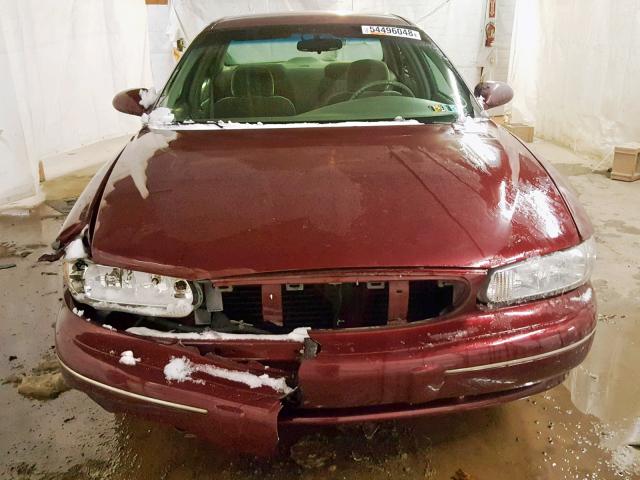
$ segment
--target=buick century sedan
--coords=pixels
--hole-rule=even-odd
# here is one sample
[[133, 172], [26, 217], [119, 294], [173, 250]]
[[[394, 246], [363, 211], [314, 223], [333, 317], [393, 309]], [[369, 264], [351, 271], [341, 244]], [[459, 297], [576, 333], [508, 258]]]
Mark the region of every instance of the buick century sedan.
[[119, 111], [141, 117], [143, 126], [116, 158], [97, 173], [76, 203], [53, 246], [64, 267], [64, 304], [57, 320], [56, 346], [66, 380], [110, 411], [124, 411], [176, 426], [230, 450], [265, 456], [275, 453], [281, 433], [290, 428], [387, 420], [476, 409], [532, 395], [558, 385], [588, 354], [596, 326], [595, 298], [589, 280], [595, 257], [592, 226], [572, 191], [550, 165], [535, 156], [525, 144], [491, 120], [485, 110], [509, 102], [514, 92], [503, 82], [482, 82], [472, 93], [448, 59], [425, 33], [404, 18], [388, 15], [348, 15], [303, 13], [225, 18], [210, 24], [191, 44], [161, 91], [138, 89], [119, 93], [112, 102]]

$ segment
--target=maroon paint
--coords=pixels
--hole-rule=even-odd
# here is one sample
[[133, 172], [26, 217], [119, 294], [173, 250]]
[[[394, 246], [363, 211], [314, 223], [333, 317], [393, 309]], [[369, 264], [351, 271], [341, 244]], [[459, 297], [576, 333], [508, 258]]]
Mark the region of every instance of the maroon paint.
[[535, 368], [530, 364], [464, 374], [446, 375], [445, 370], [488, 364], [537, 355], [575, 343], [595, 329], [595, 305], [588, 293], [589, 301], [582, 300], [580, 295], [592, 290], [588, 285], [567, 295], [495, 311], [462, 313], [444, 320], [409, 324], [393, 328], [346, 332], [312, 331], [310, 337], [320, 345], [318, 357], [301, 362], [298, 384], [304, 395], [303, 405], [308, 408], [337, 408], [404, 403], [412, 404], [479, 393], [489, 393], [521, 387], [528, 383], [543, 381], [578, 365], [590, 350], [588, 342], [563, 354], [535, 362]]
[[196, 279], [257, 273], [336, 268], [443, 267], [485, 268], [576, 245], [581, 240], [563, 199], [539, 162], [517, 141], [487, 120], [478, 120], [456, 129], [449, 125], [428, 125], [380, 127], [185, 131], [176, 133], [144, 131], [126, 147], [109, 178], [100, 206], [91, 247], [96, 262]]
[[317, 426], [386, 421], [444, 414], [455, 413], [488, 407], [519, 399], [545, 391], [556, 386], [564, 380], [566, 373], [532, 385], [516, 389], [484, 394], [471, 395], [443, 400], [437, 400], [422, 404], [384, 406], [380, 407], [363, 407], [355, 409], [320, 409], [292, 412], [284, 411], [280, 414], [279, 425], [281, 429], [296, 426]]
[[95, 216], [106, 182], [116, 161], [113, 161], [102, 166], [87, 185], [66, 218], [56, 240], [59, 248], [65, 245], [79, 235], [83, 229], [91, 223], [93, 216]]
[[346, 15], [327, 12], [315, 12], [291, 13], [279, 13], [265, 14], [258, 16], [227, 17], [219, 20], [210, 25], [206, 30], [244, 29], [265, 26], [290, 25], [313, 25], [322, 24], [345, 25], [378, 25], [397, 26], [402, 25], [417, 28], [402, 18], [394, 15], [382, 14], [352, 14]]
[[141, 98], [140, 93], [140, 89], [130, 89], [117, 93], [113, 99], [112, 104], [115, 109], [123, 113], [136, 116], [140, 116], [145, 112], [145, 108], [140, 104]]
[[[242, 384], [202, 374], [193, 374], [202, 384], [191, 382], [171, 383], [164, 378], [163, 367], [174, 357], [186, 357], [196, 363], [212, 365], [233, 370], [250, 371], [260, 375], [268, 371], [253, 364], [239, 364], [232, 360], [211, 354], [205, 356], [176, 342], [172, 344], [158, 343], [130, 335], [111, 331], [77, 316], [69, 308], [70, 300], [67, 294], [56, 325], [56, 352], [64, 363], [78, 373], [99, 382], [137, 394], [208, 410], [207, 416], [152, 405], [105, 391], [83, 382], [68, 374], [64, 376], [74, 386], [86, 392], [107, 409], [145, 413], [148, 417], [175, 425], [221, 446], [259, 455], [272, 455], [277, 444], [277, 417], [281, 407], [280, 394], [267, 387], [252, 389]], [[130, 349], [141, 360], [135, 367], [119, 364], [120, 353]]]
[[482, 100], [486, 109], [489, 109], [504, 105], [511, 101], [514, 95], [513, 89], [507, 83], [496, 81], [488, 81], [477, 84], [474, 90], [474, 94], [476, 98], [480, 97]]
[[[522, 397], [556, 385], [563, 375], [582, 361], [590, 348], [591, 340], [563, 353], [521, 365], [465, 374], [445, 375], [444, 370], [480, 365], [549, 352], [576, 342], [592, 332], [596, 325], [595, 308], [590, 285], [560, 296], [490, 312], [468, 311], [437, 322], [426, 321], [402, 326], [334, 331], [313, 331], [310, 336], [321, 345], [318, 357], [301, 361], [298, 382], [303, 399], [302, 408], [286, 406], [279, 419], [280, 395], [266, 387], [252, 390], [244, 385], [203, 375], [194, 377], [206, 381], [204, 385], [189, 382], [177, 384], [164, 381], [162, 369], [172, 356], [186, 356], [196, 362], [262, 374], [265, 370], [255, 362], [243, 363], [216, 355], [201, 356], [206, 347], [224, 355], [238, 346], [250, 355], [245, 358], [236, 350], [236, 358], [244, 360], [266, 357], [300, 361], [300, 345], [293, 342], [239, 342], [213, 341], [156, 341], [109, 330], [76, 316], [70, 309], [72, 305], [69, 295], [57, 321], [56, 344], [58, 354], [65, 364], [85, 376], [117, 388], [163, 400], [208, 409], [206, 416], [149, 405], [101, 390], [66, 374], [73, 386], [86, 392], [107, 409], [131, 412], [178, 426], [226, 448], [262, 455], [270, 455], [277, 445], [278, 425], [324, 424], [382, 420], [478, 408]], [[118, 364], [119, 353], [130, 349], [142, 362], [131, 367]], [[459, 331], [466, 332], [464, 337], [456, 336]]]
[[[580, 204], [558, 175], [536, 159], [520, 141], [485, 118], [454, 125], [181, 131], [140, 131], [114, 163], [95, 176], [67, 220], [57, 241], [62, 247], [88, 226], [92, 258], [100, 263], [195, 279], [208, 279], [219, 285], [347, 281], [404, 281], [420, 278], [457, 279], [463, 284], [455, 311], [434, 321], [396, 323], [383, 327], [309, 332], [319, 351], [302, 359], [300, 343], [257, 341], [157, 341], [107, 329], [74, 315], [68, 294], [58, 319], [56, 334], [57, 353], [65, 364], [86, 377], [128, 392], [207, 409], [207, 415], [176, 411], [107, 392], [66, 373], [67, 380], [110, 410], [133, 412], [189, 430], [224, 447], [261, 455], [273, 453], [278, 439], [278, 427], [380, 420], [477, 408], [515, 399], [552, 387], [587, 354], [591, 339], [570, 350], [525, 364], [471, 373], [447, 374], [447, 370], [510, 360], [557, 350], [587, 337], [595, 326], [595, 303], [590, 285], [556, 297], [490, 311], [475, 302], [488, 268], [574, 246], [594, 232]], [[195, 362], [257, 373], [286, 376], [300, 388], [284, 408], [281, 396], [269, 388], [252, 389], [242, 384], [201, 375], [202, 383], [167, 383], [162, 370], [172, 356], [187, 356]], [[284, 15], [219, 20], [214, 28], [241, 28], [259, 25], [333, 23], [410, 25], [396, 16]], [[138, 113], [137, 90], [118, 94], [113, 104], [121, 111]], [[133, 367], [118, 364], [119, 353], [130, 349], [142, 361]], [[405, 309], [401, 293], [390, 312]], [[267, 308], [276, 323], [281, 319]]]

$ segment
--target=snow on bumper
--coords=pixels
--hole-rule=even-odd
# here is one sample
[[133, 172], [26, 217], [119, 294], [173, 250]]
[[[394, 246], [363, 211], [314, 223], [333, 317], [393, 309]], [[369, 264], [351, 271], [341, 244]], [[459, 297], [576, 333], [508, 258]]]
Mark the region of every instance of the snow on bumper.
[[[221, 357], [204, 356], [192, 349], [175, 344], [168, 345], [105, 328], [78, 316], [65, 304], [59, 314], [56, 326], [56, 350], [62, 364], [64, 377], [70, 385], [85, 392], [108, 411], [124, 411], [178, 427], [225, 448], [264, 456], [273, 454], [278, 442], [278, 417], [286, 384], [280, 382], [280, 392], [264, 381], [266, 372], [257, 371], [258, 366], [243, 366], [244, 372], [239, 372], [237, 363]], [[216, 372], [236, 372], [241, 378], [227, 378], [207, 372], [191, 372], [186, 382], [167, 377], [164, 370], [174, 357]], [[130, 351], [137, 357], [135, 362], [121, 364], [122, 353]], [[261, 382], [250, 386], [244, 382], [250, 376]]]
[[[134, 413], [190, 431], [205, 439], [229, 449], [260, 455], [272, 455], [278, 443], [278, 426], [340, 423], [381, 420], [476, 408], [526, 396], [556, 385], [568, 371], [584, 359], [592, 342], [596, 321], [595, 305], [591, 287], [587, 285], [565, 295], [493, 311], [469, 311], [436, 321], [385, 328], [309, 331], [309, 343], [317, 345], [317, 352], [300, 357], [301, 342], [295, 341], [240, 341], [228, 338], [224, 342], [237, 356], [299, 362], [296, 397], [299, 402], [297, 406], [282, 400], [294, 385], [276, 381], [273, 370], [258, 370], [257, 362], [239, 363], [223, 356], [202, 356], [201, 349], [216, 340], [177, 341], [165, 338], [147, 338], [105, 328], [73, 314], [70, 302], [61, 309], [56, 328], [56, 347], [70, 385], [82, 390], [107, 409]], [[132, 365], [120, 364], [121, 353], [131, 351]], [[232, 378], [211, 373], [219, 370], [235, 372]], [[252, 376], [239, 375], [240, 365]]]

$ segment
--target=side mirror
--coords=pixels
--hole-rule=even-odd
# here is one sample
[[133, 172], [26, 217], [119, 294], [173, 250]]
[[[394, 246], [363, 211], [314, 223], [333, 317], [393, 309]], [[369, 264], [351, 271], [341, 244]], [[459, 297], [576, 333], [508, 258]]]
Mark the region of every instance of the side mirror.
[[130, 89], [117, 93], [113, 99], [112, 104], [115, 109], [123, 113], [137, 116], [141, 116], [145, 112], [145, 108], [140, 104], [141, 98], [140, 93], [140, 89]]
[[513, 89], [506, 83], [498, 81], [488, 81], [477, 84], [474, 90], [474, 95], [478, 98], [482, 98], [484, 102], [484, 108], [489, 109], [503, 105], [511, 101], [514, 95]]

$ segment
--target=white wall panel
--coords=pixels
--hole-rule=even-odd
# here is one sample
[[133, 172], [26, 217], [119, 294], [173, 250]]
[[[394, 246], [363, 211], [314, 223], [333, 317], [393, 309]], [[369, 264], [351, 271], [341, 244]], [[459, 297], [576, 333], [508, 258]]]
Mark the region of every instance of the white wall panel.
[[510, 79], [516, 93], [512, 106], [513, 120], [534, 123], [538, 136], [569, 146], [575, 150], [603, 156], [611, 152], [613, 146], [628, 142], [640, 142], [640, 29], [640, 2], [633, 0], [604, 1], [600, 0], [541, 0], [534, 2], [527, 0], [518, 0], [515, 13]]
[[[115, 92], [127, 88], [151, 85], [146, 9], [143, 0], [57, 0], [53, 1], [23, 0], [18, 1], [0, 0], [0, 18], [5, 54], [0, 57], [0, 68], [3, 72], [0, 82], [0, 92], [13, 91], [17, 110], [9, 108], [10, 99], [0, 95], [0, 109], [14, 112], [10, 115], [2, 113], [0, 128], [9, 131], [22, 130], [30, 171], [37, 171], [37, 163], [46, 157], [104, 139], [134, 131], [140, 124], [138, 119], [124, 116], [113, 109], [110, 103]], [[3, 153], [2, 165], [14, 164], [16, 172], [24, 170], [24, 156], [7, 158]], [[17, 152], [21, 148], [14, 143], [9, 149]], [[16, 142], [18, 137], [12, 137], [11, 142]], [[16, 175], [15, 184], [20, 183]]]
[[[0, 205], [36, 194], [38, 180], [36, 172], [29, 160], [22, 124], [19, 120], [19, 110], [12, 76], [10, 70], [5, 68], [0, 68], [0, 86], [2, 86], [2, 99], [0, 113]], [[0, 65], [6, 65], [8, 61], [8, 54], [6, 50], [3, 31], [0, 29]]]

